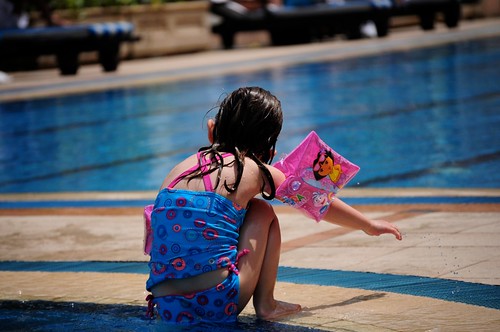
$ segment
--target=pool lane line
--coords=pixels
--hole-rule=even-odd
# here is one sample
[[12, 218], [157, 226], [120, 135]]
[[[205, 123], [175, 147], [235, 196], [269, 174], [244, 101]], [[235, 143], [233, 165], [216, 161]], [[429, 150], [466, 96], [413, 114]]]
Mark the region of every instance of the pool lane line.
[[[278, 272], [278, 281], [290, 283], [362, 289], [372, 291], [397, 293], [406, 295], [426, 297], [442, 300], [486, 307], [500, 310], [500, 286], [460, 281], [456, 280], [418, 276], [377, 273], [292, 267], [280, 266]], [[149, 274], [147, 262], [79, 261], [0, 261], [0, 271], [23, 272], [72, 272], [119, 273]]]
[[494, 151], [494, 152], [472, 156], [472, 157], [460, 160], [446, 161], [434, 164], [430, 167], [415, 170], [399, 174], [394, 174], [376, 177], [362, 181], [363, 186], [377, 185], [394, 181], [398, 181], [419, 178], [428, 175], [437, 173], [440, 170], [457, 167], [460, 168], [465, 168], [482, 163], [490, 162], [500, 158], [500, 151]]
[[[100, 200], [102, 199], [90, 200], [23, 200], [21, 201], [7, 200], [0, 201], [0, 209], [29, 209], [52, 208], [112, 208], [143, 207], [154, 202], [154, 200], [140, 199], [112, 199]], [[500, 204], [500, 196], [413, 196], [385, 197], [381, 196], [379, 197], [343, 197], [342, 200], [351, 205], [383, 205], [418, 204]], [[280, 205], [280, 202], [273, 203]]]
[[[101, 163], [96, 163], [84, 166], [72, 167], [45, 174], [37, 174], [25, 177], [0, 180], [0, 188], [11, 187], [18, 185], [50, 180], [56, 178], [115, 167], [161, 158], [172, 156], [181, 153], [193, 151], [197, 148], [183, 147], [172, 150], [133, 156], [128, 158], [113, 160]], [[467, 168], [471, 165], [482, 163], [492, 162], [500, 158], [500, 150], [481, 154], [477, 154], [466, 158], [443, 161], [425, 167], [394, 174], [376, 176], [372, 178], [367, 178], [360, 183], [364, 187], [389, 183], [396, 181], [403, 181], [433, 174], [443, 169], [461, 167]], [[298, 135], [307, 134], [310, 130], [315, 130], [319, 132], [324, 128], [341, 127], [342, 123], [327, 122], [319, 126], [311, 127], [303, 127], [299, 130], [295, 130], [293, 134]], [[388, 113], [374, 115], [378, 117], [400, 113], [403, 111], [389, 111]], [[478, 96], [473, 96], [463, 100], [459, 99], [451, 101], [463, 105], [467, 100]], [[411, 112], [418, 111], [418, 108], [412, 108]], [[498, 92], [493, 95], [498, 97]], [[373, 115], [368, 115], [369, 118], [375, 116]]]

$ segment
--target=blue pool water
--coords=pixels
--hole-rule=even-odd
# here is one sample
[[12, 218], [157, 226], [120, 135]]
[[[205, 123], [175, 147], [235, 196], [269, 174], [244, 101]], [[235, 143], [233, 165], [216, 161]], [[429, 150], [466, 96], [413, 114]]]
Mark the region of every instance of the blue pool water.
[[264, 321], [243, 317], [233, 324], [211, 324], [207, 323], [194, 326], [186, 326], [167, 324], [146, 318], [144, 306], [120, 305], [108, 305], [88, 303], [54, 302], [46, 301], [0, 301], [0, 325], [3, 331], [58, 332], [77, 331], [95, 331], [150, 332], [156, 331], [161, 332], [167, 331], [172, 332], [204, 332], [208, 331], [219, 332], [237, 332], [250, 331], [273, 332], [321, 332], [322, 330], [273, 322]]
[[279, 153], [290, 151], [313, 129], [337, 151], [362, 168], [349, 187], [403, 187], [500, 188], [500, 85], [500, 38], [444, 45], [439, 47], [336, 61], [301, 64], [241, 74], [228, 75], [147, 86], [52, 98], [0, 103], [0, 192], [118, 191], [139, 190], [156, 190], [171, 167], [206, 143], [206, 125], [207, 113], [225, 93], [244, 85], [258, 85], [270, 90], [281, 99], [285, 114], [284, 128], [278, 144]]

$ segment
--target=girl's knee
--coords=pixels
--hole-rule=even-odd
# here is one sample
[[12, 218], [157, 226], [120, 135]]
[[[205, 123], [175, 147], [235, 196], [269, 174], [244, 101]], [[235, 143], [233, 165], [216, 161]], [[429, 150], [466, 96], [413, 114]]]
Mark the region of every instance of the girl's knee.
[[277, 219], [274, 209], [270, 203], [261, 199], [255, 198], [251, 200], [249, 209], [247, 213], [247, 218], [257, 219], [262, 220], [272, 221]]

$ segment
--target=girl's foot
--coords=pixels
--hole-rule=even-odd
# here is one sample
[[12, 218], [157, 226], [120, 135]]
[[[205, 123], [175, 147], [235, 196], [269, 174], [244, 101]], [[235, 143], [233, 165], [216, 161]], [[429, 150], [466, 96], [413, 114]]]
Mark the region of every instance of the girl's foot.
[[299, 304], [295, 304], [281, 301], [274, 300], [274, 307], [267, 311], [263, 310], [257, 310], [257, 315], [259, 319], [266, 320], [274, 320], [280, 318], [300, 312], [302, 308]]

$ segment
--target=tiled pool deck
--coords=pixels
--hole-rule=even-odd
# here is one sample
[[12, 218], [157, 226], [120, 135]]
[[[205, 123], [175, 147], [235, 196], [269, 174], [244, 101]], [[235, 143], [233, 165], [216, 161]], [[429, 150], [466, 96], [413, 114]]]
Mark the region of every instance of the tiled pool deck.
[[[288, 207], [277, 206], [283, 237], [281, 265], [276, 294], [279, 299], [300, 303], [305, 307], [303, 313], [281, 320], [283, 324], [332, 331], [498, 331], [500, 327], [500, 189], [485, 190], [419, 189], [346, 189], [341, 193], [345, 200], [370, 216], [384, 218], [396, 223], [405, 236], [400, 243], [389, 236], [369, 237], [362, 233], [308, 220]], [[141, 249], [143, 236], [141, 206], [154, 199], [155, 192], [129, 192], [121, 193], [0, 194], [0, 300], [39, 300], [112, 304], [144, 305], [145, 261]], [[12, 84], [0, 86], [0, 101], [172, 80], [309, 61], [336, 58], [430, 45], [456, 40], [500, 35], [500, 20], [464, 22], [458, 30], [439, 29], [428, 34], [415, 29], [396, 33], [385, 39], [325, 43], [286, 47], [221, 51], [124, 62], [117, 73], [103, 75], [97, 65], [84, 66], [77, 77], [59, 77], [56, 70], [16, 73]], [[244, 312], [245, 319], [253, 319], [253, 309], [250, 304]]]

